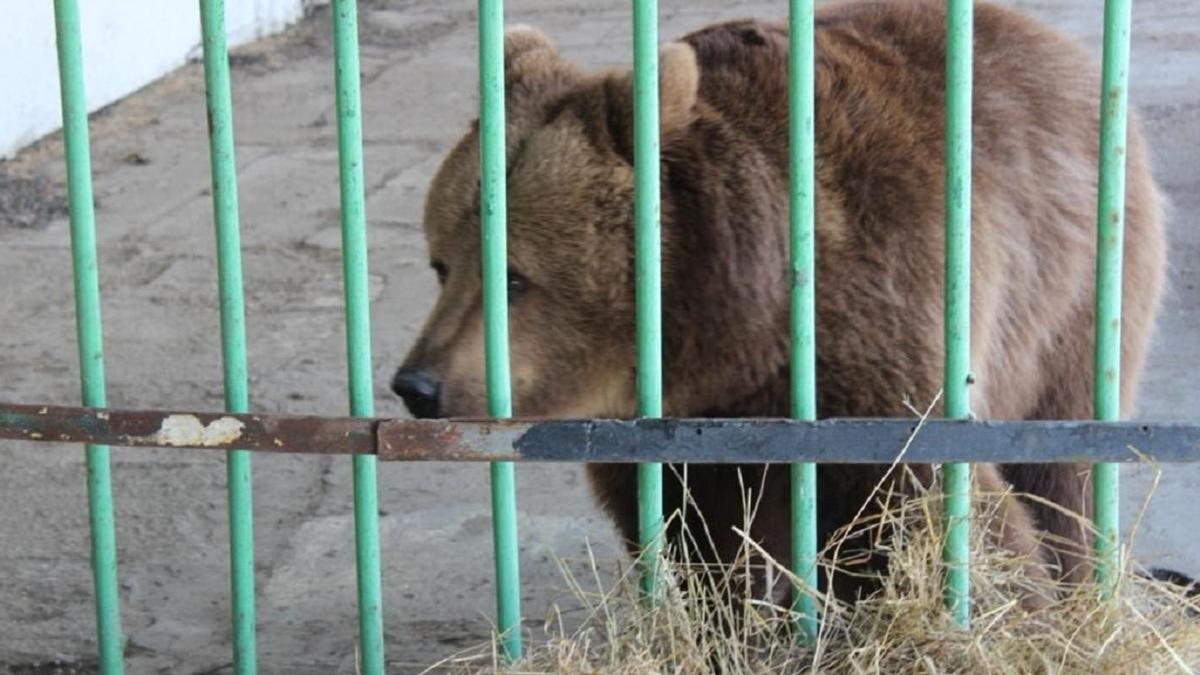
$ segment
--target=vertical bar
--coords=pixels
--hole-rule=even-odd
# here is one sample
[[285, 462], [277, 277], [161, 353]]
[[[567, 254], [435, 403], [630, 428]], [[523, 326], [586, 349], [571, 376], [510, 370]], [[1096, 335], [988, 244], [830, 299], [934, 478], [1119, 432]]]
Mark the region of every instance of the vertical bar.
[[[1131, 0], [1107, 0], [1105, 4], [1099, 172], [1095, 317], [1094, 416], [1099, 421], [1116, 421], [1120, 416], [1122, 273], [1125, 183], [1125, 147], [1127, 139], [1127, 86], [1130, 51]], [[1119, 465], [1102, 462], [1093, 468], [1093, 508], [1098, 534], [1095, 544], [1097, 557], [1096, 578], [1109, 594], [1114, 590], [1120, 567], [1120, 553], [1118, 543], [1119, 511]]]
[[[77, 339], [83, 406], [102, 407], [106, 405], [103, 343], [90, 159], [87, 107], [84, 85], [81, 30], [76, 0], [55, 0], [54, 8], [65, 153], [66, 157]], [[112, 501], [109, 450], [107, 446], [87, 445], [85, 451], [89, 508], [89, 522], [100, 672], [106, 675], [123, 673], [121, 626], [118, 587], [115, 524]]]
[[[658, 58], [657, 0], [633, 0], [634, 61], [634, 159], [635, 181], [635, 251], [638, 415], [655, 419], [663, 414], [662, 389], [661, 252], [660, 224]], [[659, 559], [662, 546], [662, 466], [658, 463], [638, 464], [638, 504], [640, 543], [643, 563], [642, 590], [652, 599], [657, 592]]]
[[[237, 183], [230, 79], [226, 40], [224, 0], [200, 0], [200, 7], [210, 147], [210, 159], [217, 258], [225, 405], [228, 412], [245, 413], [249, 408], [244, 304], [240, 247]], [[254, 551], [251, 458], [249, 451], [235, 450], [227, 454], [227, 482], [229, 521], [233, 647], [234, 672], [240, 675], [252, 675], [256, 672], [255, 626]]]
[[[789, 9], [790, 63], [789, 67], [790, 207], [790, 243], [792, 274], [791, 305], [791, 414], [795, 419], [816, 420], [815, 283], [815, 107], [814, 0], [791, 0]], [[794, 606], [803, 636], [809, 643], [815, 642], [819, 626], [814, 592], [817, 587], [816, 466], [812, 463], [798, 463], [791, 466], [791, 550], [793, 571], [808, 587], [807, 592], [798, 588]]]
[[[479, 61], [480, 93], [482, 254], [484, 306], [486, 379], [489, 415], [500, 418], [511, 417], [512, 411], [509, 363], [506, 231], [506, 162], [503, 21], [503, 0], [479, 0]], [[495, 462], [490, 465], [497, 621], [505, 656], [511, 661], [522, 655], [519, 562], [516, 515], [515, 472], [512, 462]]]
[[[972, 146], [971, 125], [973, 25], [973, 0], [949, 0], [947, 15], [946, 82], [946, 130], [944, 332], [945, 350], [944, 412], [947, 418], [961, 419], [969, 416], [970, 315], [971, 157]], [[947, 535], [943, 556], [947, 569], [945, 601], [958, 623], [966, 628], [970, 618], [969, 539], [970, 493], [970, 465], [952, 462], [944, 467], [945, 521]]]
[[[368, 417], [373, 416], [368, 261], [367, 254], [357, 13], [355, 0], [334, 0], [333, 28], [334, 34], [336, 101], [338, 113], [340, 188], [346, 333], [350, 411], [353, 416]], [[384, 659], [376, 458], [370, 455], [358, 455], [353, 458], [353, 478], [361, 672], [370, 675], [383, 675]]]

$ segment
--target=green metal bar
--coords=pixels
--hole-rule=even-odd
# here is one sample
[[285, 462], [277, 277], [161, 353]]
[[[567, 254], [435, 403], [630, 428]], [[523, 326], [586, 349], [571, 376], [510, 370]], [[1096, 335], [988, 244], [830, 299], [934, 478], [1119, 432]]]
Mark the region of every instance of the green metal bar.
[[[200, 0], [200, 8], [209, 130], [212, 191], [216, 238], [225, 406], [229, 412], [242, 413], [249, 411], [249, 401], [236, 168], [229, 66], [226, 41], [224, 0]], [[227, 455], [227, 488], [228, 494], [234, 672], [240, 675], [252, 675], [256, 672], [255, 637], [254, 547], [251, 454], [244, 450], [232, 450]]]
[[[973, 40], [973, 0], [949, 0], [947, 15], [946, 81], [945, 272], [944, 290], [945, 318], [944, 415], [952, 419], [968, 418], [970, 405], [970, 307], [971, 157], [972, 145], [971, 122]], [[943, 468], [946, 539], [943, 556], [947, 569], [945, 600], [958, 623], [966, 628], [970, 619], [969, 542], [970, 490], [970, 465], [963, 463], [950, 463]]]
[[[506, 228], [506, 164], [503, 15], [503, 0], [480, 0], [478, 8], [481, 166], [482, 263], [484, 306], [486, 380], [489, 415], [500, 418], [512, 417], [512, 409], [509, 361]], [[516, 514], [515, 468], [511, 462], [494, 462], [490, 467], [497, 621], [506, 658], [514, 661], [522, 656], [519, 559]]]
[[[815, 287], [815, 105], [814, 0], [791, 0], [789, 10], [790, 64], [789, 68], [790, 140], [790, 244], [792, 270], [791, 321], [792, 358], [791, 365], [791, 416], [801, 420], [816, 420]], [[793, 571], [808, 587], [808, 592], [798, 589], [794, 604], [803, 636], [808, 643], [815, 642], [819, 627], [814, 593], [817, 586], [817, 547], [816, 466], [811, 463], [791, 464], [791, 549]]]
[[[635, 248], [638, 415], [655, 419], [663, 415], [662, 358], [659, 112], [658, 87], [658, 36], [656, 0], [633, 0], [634, 61], [634, 159], [635, 181]], [[663, 528], [662, 493], [662, 464], [641, 462], [638, 466], [638, 504], [640, 543], [643, 563], [642, 588], [648, 597], [654, 598], [657, 592]]]
[[[1130, 50], [1132, 0], [1107, 0], [1105, 4], [1099, 174], [1095, 316], [1094, 417], [1102, 421], [1116, 421], [1120, 416], [1122, 272], [1127, 128], [1127, 87]], [[1096, 579], [1111, 594], [1120, 570], [1119, 530], [1119, 472], [1116, 464], [1096, 464], [1093, 474], [1093, 508], [1098, 534], [1095, 543], [1097, 556]]]
[[[55, 22], [65, 152], [66, 156], [77, 340], [83, 405], [103, 408], [106, 404], [100, 295], [91, 176], [87, 106], [84, 86], [81, 30], [76, 0], [54, 0]], [[100, 673], [114, 675], [123, 673], [121, 624], [119, 602], [115, 526], [112, 498], [109, 451], [108, 446], [88, 445], [85, 449], [89, 506], [89, 520]]]
[[[338, 115], [340, 189], [346, 332], [350, 410], [352, 415], [366, 417], [373, 416], [368, 261], [367, 253], [357, 12], [355, 0], [333, 0], [333, 14], [336, 100]], [[354, 456], [353, 477], [361, 672], [370, 675], [383, 675], [384, 656], [376, 459], [372, 456]]]

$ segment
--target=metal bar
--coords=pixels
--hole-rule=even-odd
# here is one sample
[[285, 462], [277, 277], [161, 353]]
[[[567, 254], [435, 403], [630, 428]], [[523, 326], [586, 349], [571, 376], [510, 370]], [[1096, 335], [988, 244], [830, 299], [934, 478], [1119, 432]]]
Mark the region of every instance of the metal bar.
[[[970, 340], [971, 132], [973, 21], [973, 0], [949, 0], [947, 13], [946, 81], [945, 272], [945, 324], [944, 416], [950, 419], [966, 419], [970, 411]], [[969, 465], [958, 460], [943, 467], [943, 488], [945, 496], [944, 519], [947, 534], [943, 555], [947, 570], [945, 597], [947, 605], [960, 625], [966, 627], [970, 621], [969, 528], [971, 482]]]
[[1131, 423], [1064, 422], [984, 422], [929, 420], [918, 435], [914, 419], [879, 420], [841, 419], [815, 421], [750, 419], [738, 420], [645, 419], [632, 421], [594, 420], [509, 421], [502, 423], [468, 423], [449, 421], [380, 421], [378, 451], [384, 460], [446, 460], [467, 461], [499, 457], [519, 461], [735, 463], [891, 463], [911, 436], [912, 442], [904, 457], [907, 464], [937, 464], [951, 461], [1009, 463], [1050, 463], [1098, 461], [1137, 462], [1149, 458], [1162, 463], [1200, 461], [1200, 424], [1142, 425]]
[[[1127, 86], [1130, 49], [1131, 0], [1107, 0], [1105, 4], [1099, 172], [1095, 316], [1094, 415], [1097, 420], [1115, 421], [1120, 418], [1122, 269], [1125, 183], [1125, 151], [1127, 131]], [[1100, 464], [1093, 469], [1093, 508], [1098, 534], [1095, 543], [1097, 558], [1095, 572], [1097, 581], [1113, 592], [1120, 567], [1119, 532], [1119, 471], [1116, 465]]]
[[[634, 71], [635, 260], [637, 359], [637, 411], [641, 418], [659, 418], [663, 413], [662, 355], [659, 108], [657, 0], [633, 0]], [[657, 593], [659, 560], [662, 548], [663, 508], [662, 465], [654, 463], [643, 463], [638, 465], [638, 509], [642, 570], [642, 589], [650, 599]]]
[[[82, 402], [86, 406], [106, 406], [102, 328], [89, 143], [88, 114], [84, 83], [81, 30], [76, 0], [54, 0], [57, 53], [67, 174], [77, 341], [80, 369]], [[106, 675], [123, 673], [123, 663], [114, 516], [112, 500], [109, 449], [101, 444], [85, 447], [92, 565], [100, 672]]]
[[[503, 0], [480, 0], [478, 10], [481, 169], [480, 188], [482, 266], [484, 303], [485, 359], [488, 414], [497, 418], [510, 418], [512, 411], [508, 333], [506, 163], [503, 14]], [[519, 557], [517, 532], [515, 468], [510, 462], [495, 462], [490, 467], [497, 623], [505, 656], [511, 661], [522, 656]]]
[[243, 448], [256, 451], [290, 452], [312, 454], [371, 454], [375, 452], [377, 420], [367, 418], [242, 414], [145, 410], [109, 410], [88, 408], [0, 403], [0, 438], [71, 443], [98, 443], [118, 446], [228, 450]]
[[377, 454], [384, 461], [489, 461], [558, 462], [824, 463], [889, 464], [911, 436], [906, 464], [936, 464], [954, 460], [1000, 463], [1131, 462], [1200, 463], [1200, 424], [1152, 424], [1087, 421], [1017, 421], [999, 422], [928, 420], [918, 434], [914, 419], [830, 419], [810, 422], [788, 419], [497, 420], [418, 420], [172, 411], [116, 410], [0, 403], [0, 438], [46, 442], [107, 444], [117, 446], [224, 450], [239, 448], [270, 452], [324, 454]]
[[[236, 166], [229, 65], [226, 40], [224, 0], [200, 0], [213, 204], [216, 239], [225, 406], [229, 412], [245, 413], [249, 408], [244, 305], [240, 244]], [[231, 579], [231, 610], [234, 672], [238, 675], [253, 675], [256, 671], [255, 624], [254, 550], [251, 460], [248, 450], [231, 450], [227, 457], [227, 481]]]
[[[791, 311], [791, 416], [800, 420], [816, 420], [815, 281], [815, 89], [814, 0], [791, 0], [789, 10], [790, 62], [789, 66], [790, 208], [790, 245], [792, 270]], [[809, 643], [815, 642], [819, 628], [815, 595], [817, 584], [817, 548], [816, 465], [809, 463], [791, 465], [791, 550], [793, 571], [809, 589], [798, 588], [794, 604], [802, 634]]]
[[[333, 15], [336, 100], [338, 115], [340, 190], [346, 334], [350, 411], [353, 416], [373, 416], [368, 262], [366, 232], [357, 10], [355, 0], [333, 0]], [[361, 672], [370, 675], [383, 675], [384, 655], [376, 458], [368, 455], [356, 455], [353, 459], [353, 483]]]

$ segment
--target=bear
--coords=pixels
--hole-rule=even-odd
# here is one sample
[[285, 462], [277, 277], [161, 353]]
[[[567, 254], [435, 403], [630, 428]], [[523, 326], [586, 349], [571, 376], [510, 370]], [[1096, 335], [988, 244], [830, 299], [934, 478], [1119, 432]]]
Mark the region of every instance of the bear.
[[[911, 404], [937, 401], [943, 375], [945, 9], [931, 0], [823, 4], [815, 16], [815, 192], [817, 412], [819, 417], [911, 417]], [[661, 216], [665, 413], [668, 417], [787, 417], [789, 410], [788, 32], [786, 22], [745, 19], [712, 24], [660, 48]], [[981, 3], [975, 9], [971, 322], [971, 414], [986, 420], [1073, 420], [1091, 417], [1100, 78], [1096, 63], [1071, 39], [1015, 11]], [[507, 128], [508, 290], [513, 406], [520, 417], [634, 418], [635, 414], [633, 87], [629, 69], [587, 72], [562, 57], [547, 37], [533, 28], [507, 30], [504, 45]], [[479, 199], [479, 132], [477, 120], [438, 168], [427, 197], [424, 225], [431, 263], [442, 285], [436, 304], [391, 385], [416, 417], [477, 417], [485, 414]], [[1080, 582], [1091, 577], [1089, 536], [1081, 518], [1091, 517], [1089, 464], [974, 465], [973, 482], [981, 492], [1005, 495], [991, 533], [1000, 546], [1025, 559], [1030, 576]], [[746, 464], [669, 466], [664, 484], [666, 514], [679, 512], [689, 491], [689, 509], [667, 531], [675, 552], [687, 546], [681, 528], [705, 527], [712, 541], [691, 554], [728, 563], [742, 546], [749, 485], [757, 510], [748, 535], [778, 562], [789, 564], [789, 471]], [[1164, 201], [1156, 185], [1136, 116], [1131, 115], [1127, 143], [1121, 374], [1121, 414], [1130, 414], [1163, 290], [1165, 264]], [[858, 513], [877, 484], [909, 494], [931, 481], [932, 467], [914, 467], [909, 479], [887, 478], [886, 467], [830, 463], [818, 465], [818, 536], [826, 543]], [[591, 488], [631, 548], [637, 540], [636, 466], [594, 463], [586, 468]], [[876, 584], [864, 575], [823, 575], [819, 584], [850, 600]], [[863, 563], [877, 571], [886, 563], [880, 553]]]

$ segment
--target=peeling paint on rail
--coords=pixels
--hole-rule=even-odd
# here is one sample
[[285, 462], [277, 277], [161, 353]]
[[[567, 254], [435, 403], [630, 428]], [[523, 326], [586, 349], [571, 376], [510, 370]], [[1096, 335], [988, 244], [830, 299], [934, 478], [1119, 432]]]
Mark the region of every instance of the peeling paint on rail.
[[0, 438], [70, 442], [102, 443], [114, 446], [139, 447], [157, 447], [314, 453], [321, 454], [373, 454], [375, 450], [375, 421], [361, 418], [332, 418], [305, 416], [130, 410], [99, 410], [83, 408], [34, 405], [12, 405], [0, 403]]
[[177, 414], [168, 416], [163, 419], [159, 430], [154, 436], [154, 441], [163, 446], [180, 447], [222, 447], [235, 443], [240, 437], [245, 425], [239, 420], [225, 415], [204, 425], [194, 414]]

